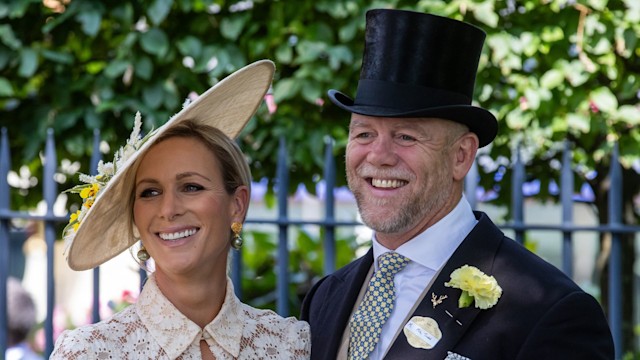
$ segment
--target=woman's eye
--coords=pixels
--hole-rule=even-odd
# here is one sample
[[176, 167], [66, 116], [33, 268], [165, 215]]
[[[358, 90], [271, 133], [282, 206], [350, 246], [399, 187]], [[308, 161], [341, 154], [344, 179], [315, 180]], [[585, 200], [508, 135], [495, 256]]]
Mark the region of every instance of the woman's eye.
[[204, 189], [204, 187], [200, 185], [196, 184], [186, 184], [184, 187], [185, 191], [190, 192], [194, 192], [199, 191]]
[[145, 189], [141, 191], [139, 197], [142, 198], [146, 198], [158, 195], [159, 193], [160, 192], [154, 189]]

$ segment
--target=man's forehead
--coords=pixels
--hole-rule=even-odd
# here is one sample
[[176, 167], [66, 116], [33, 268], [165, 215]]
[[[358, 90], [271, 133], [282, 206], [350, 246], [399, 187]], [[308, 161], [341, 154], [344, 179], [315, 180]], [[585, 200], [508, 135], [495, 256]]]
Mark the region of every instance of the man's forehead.
[[353, 113], [350, 122], [350, 127], [367, 126], [378, 124], [383, 124], [392, 128], [399, 127], [420, 127], [438, 124], [445, 125], [449, 123], [454, 123], [453, 121], [439, 118], [417, 117], [413, 118], [401, 117], [377, 117], [364, 115]]

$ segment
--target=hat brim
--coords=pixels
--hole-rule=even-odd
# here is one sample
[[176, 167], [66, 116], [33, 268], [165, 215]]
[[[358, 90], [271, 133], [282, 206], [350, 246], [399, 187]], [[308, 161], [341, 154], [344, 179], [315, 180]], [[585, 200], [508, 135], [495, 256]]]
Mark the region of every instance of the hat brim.
[[476, 134], [479, 139], [479, 147], [483, 147], [491, 143], [497, 134], [498, 129], [497, 120], [493, 114], [487, 110], [482, 108], [469, 105], [454, 105], [416, 109], [411, 110], [390, 108], [370, 105], [355, 104], [352, 98], [337, 90], [331, 89], [328, 93], [329, 98], [335, 105], [344, 110], [354, 113], [362, 115], [378, 117], [391, 117], [410, 118], [429, 117], [450, 120], [469, 126], [469, 130]]
[[273, 62], [266, 60], [260, 60], [244, 67], [225, 78], [209, 89], [171, 118], [162, 126], [121, 167], [100, 193], [82, 221], [68, 250], [67, 262], [73, 270], [86, 270], [96, 267], [118, 255], [136, 242], [132, 232], [133, 216], [131, 208], [133, 185], [139, 161], [160, 136], [169, 129], [185, 120], [193, 120], [219, 129], [231, 138], [236, 138], [257, 110], [271, 84], [275, 68]]

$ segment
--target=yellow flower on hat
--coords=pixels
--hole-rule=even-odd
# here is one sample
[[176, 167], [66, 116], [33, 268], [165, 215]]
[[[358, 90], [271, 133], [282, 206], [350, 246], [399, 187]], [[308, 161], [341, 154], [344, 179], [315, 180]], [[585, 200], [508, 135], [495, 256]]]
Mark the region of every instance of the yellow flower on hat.
[[462, 292], [458, 304], [460, 308], [468, 307], [475, 300], [475, 307], [482, 309], [488, 309], [496, 305], [502, 294], [502, 289], [498, 284], [494, 277], [487, 275], [477, 268], [469, 265], [465, 265], [451, 272], [450, 281], [445, 283], [445, 286], [460, 289]]

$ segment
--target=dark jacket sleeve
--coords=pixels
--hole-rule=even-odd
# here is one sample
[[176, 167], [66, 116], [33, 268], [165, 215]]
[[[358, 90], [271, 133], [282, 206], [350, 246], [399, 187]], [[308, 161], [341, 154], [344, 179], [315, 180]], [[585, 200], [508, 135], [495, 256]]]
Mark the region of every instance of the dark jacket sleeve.
[[517, 357], [518, 360], [549, 359], [614, 359], [614, 348], [611, 333], [602, 309], [595, 299], [589, 294], [577, 291], [569, 294], [551, 306], [530, 332], [522, 346]]

